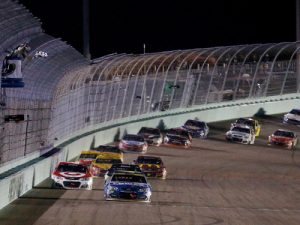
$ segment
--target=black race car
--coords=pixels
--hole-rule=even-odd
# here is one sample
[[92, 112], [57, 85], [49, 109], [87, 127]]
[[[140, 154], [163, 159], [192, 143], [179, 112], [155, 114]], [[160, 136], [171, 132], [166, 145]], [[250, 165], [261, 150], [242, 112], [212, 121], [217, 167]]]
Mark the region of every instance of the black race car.
[[159, 129], [157, 128], [155, 128], [143, 127], [139, 130], [138, 135], [143, 137], [149, 145], [161, 146], [160, 145], [162, 144], [163, 140], [163, 136]]

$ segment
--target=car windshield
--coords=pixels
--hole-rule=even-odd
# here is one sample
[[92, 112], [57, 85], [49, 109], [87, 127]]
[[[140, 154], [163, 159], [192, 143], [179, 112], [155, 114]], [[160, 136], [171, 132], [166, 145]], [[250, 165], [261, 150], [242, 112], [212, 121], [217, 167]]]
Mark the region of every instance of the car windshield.
[[300, 115], [300, 110], [296, 109], [294, 109], [290, 111], [290, 114]]
[[246, 133], [250, 134], [250, 129], [241, 127], [234, 127], [233, 126], [232, 131], [243, 132], [241, 133]]
[[95, 158], [99, 155], [97, 154], [81, 154], [79, 158], [80, 159], [97, 159]]
[[286, 137], [293, 138], [294, 136], [293, 132], [280, 130], [278, 130], [274, 132], [274, 135], [277, 136]]
[[136, 135], [125, 135], [123, 139], [123, 140], [127, 141], [131, 141], [144, 142], [144, 138], [140, 136]]
[[96, 148], [93, 150], [100, 152], [106, 152], [117, 153], [121, 153], [122, 151], [116, 146], [100, 146]]
[[205, 123], [201, 121], [189, 120], [183, 125], [188, 126], [194, 126], [200, 128], [204, 128], [205, 127]]
[[139, 135], [146, 134], [156, 135], [160, 135], [160, 133], [159, 129], [153, 128], [142, 127], [138, 133]]
[[121, 163], [123, 162], [119, 159], [103, 159], [99, 158], [94, 162], [101, 164], [116, 164]]
[[253, 120], [243, 118], [239, 118], [236, 122], [238, 124], [242, 124], [254, 127], [255, 125], [255, 121]]
[[128, 182], [145, 183], [146, 183], [146, 180], [144, 176], [131, 174], [116, 174], [112, 177], [111, 181]]
[[162, 162], [160, 158], [154, 158], [156, 157], [150, 158], [140, 157], [137, 159], [137, 163], [140, 164], [153, 164], [160, 165]]
[[75, 172], [86, 173], [87, 169], [87, 167], [79, 164], [78, 165], [76, 164], [62, 164], [58, 166], [57, 170], [60, 172]]

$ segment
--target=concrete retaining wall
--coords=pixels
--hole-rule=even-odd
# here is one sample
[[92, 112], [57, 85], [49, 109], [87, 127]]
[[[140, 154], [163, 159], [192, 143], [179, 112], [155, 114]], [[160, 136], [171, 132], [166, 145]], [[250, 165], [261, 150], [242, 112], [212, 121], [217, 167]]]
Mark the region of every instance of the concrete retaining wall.
[[154, 113], [150, 115], [124, 119], [92, 127], [88, 130], [84, 130], [63, 140], [59, 140], [55, 146], [62, 147], [61, 151], [47, 158], [43, 159], [37, 163], [22, 170], [15, 174], [0, 180], [0, 208], [1, 208], [13, 201], [39, 183], [49, 177], [54, 168], [59, 161], [71, 160], [78, 156], [81, 151], [89, 149], [92, 145], [97, 146], [101, 144], [106, 144], [114, 141], [114, 140], [122, 137], [124, 133], [136, 133], [142, 126], [171, 128], [180, 126], [189, 118], [197, 118], [209, 122], [228, 120], [240, 117], [248, 117], [252, 116], [258, 112], [262, 114], [275, 114], [287, 112], [291, 109], [300, 105], [300, 98], [296, 95], [289, 95], [284, 97], [269, 98], [258, 100], [252, 100], [236, 102], [232, 102], [217, 104], [212, 104], [201, 107], [177, 110], [170, 112], [164, 112]]

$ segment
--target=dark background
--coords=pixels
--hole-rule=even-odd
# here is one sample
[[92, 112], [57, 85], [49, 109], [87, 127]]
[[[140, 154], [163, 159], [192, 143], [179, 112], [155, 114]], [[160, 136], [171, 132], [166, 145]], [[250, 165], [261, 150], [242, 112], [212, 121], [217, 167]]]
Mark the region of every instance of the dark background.
[[[185, 0], [179, 1], [159, 0], [125, 0], [121, 1], [111, 0], [90, 0], [90, 50], [93, 59], [111, 53], [143, 53], [143, 43], [146, 43], [146, 52], [151, 52], [219, 46], [259, 43], [271, 43], [288, 41], [295, 41], [296, 37], [295, 24], [296, 4], [294, 0], [278, 1], [246, 0], [223, 0], [197, 1]], [[82, 53], [82, 0], [18, 0], [25, 6], [37, 17], [41, 19], [43, 28], [45, 32], [55, 37], [60, 37]]]

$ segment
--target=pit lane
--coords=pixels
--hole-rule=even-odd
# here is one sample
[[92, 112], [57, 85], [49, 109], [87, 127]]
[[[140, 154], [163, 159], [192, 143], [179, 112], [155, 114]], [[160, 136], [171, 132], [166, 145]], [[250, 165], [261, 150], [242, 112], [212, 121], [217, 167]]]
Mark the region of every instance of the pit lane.
[[[148, 179], [153, 188], [152, 203], [105, 201], [103, 197], [103, 178], [95, 178], [93, 191], [51, 189], [49, 179], [0, 211], [0, 224], [11, 225], [22, 224], [51, 225], [57, 224], [62, 225], [105, 224], [128, 225], [181, 224], [198, 225], [227, 224], [233, 225], [266, 224], [279, 224], [300, 225], [300, 145], [298, 144], [295, 151], [290, 151], [278, 146], [267, 146], [267, 136], [280, 127], [293, 130], [300, 134], [300, 127], [281, 125], [281, 116], [270, 116], [259, 120], [262, 125], [262, 132], [254, 145], [244, 145], [226, 142], [223, 134], [228, 130], [231, 121], [210, 124], [210, 133], [208, 139], [202, 140], [193, 140], [191, 149], [187, 149], [164, 147], [150, 147], [147, 154], [161, 156], [167, 167], [168, 173], [167, 180]], [[130, 162], [137, 157], [137, 154], [125, 154], [125, 162]]]

